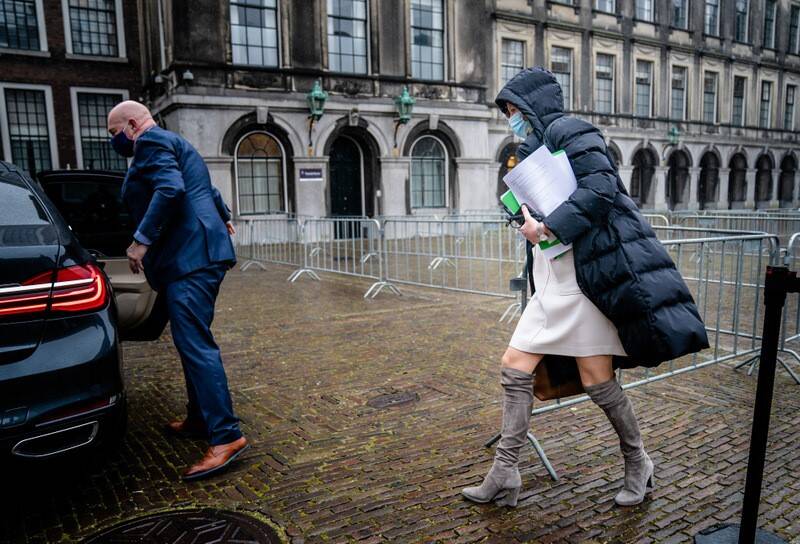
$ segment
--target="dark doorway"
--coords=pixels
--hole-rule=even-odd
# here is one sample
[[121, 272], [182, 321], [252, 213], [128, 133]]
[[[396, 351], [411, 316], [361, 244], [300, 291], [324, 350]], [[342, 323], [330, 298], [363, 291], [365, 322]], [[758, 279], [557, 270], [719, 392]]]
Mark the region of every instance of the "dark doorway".
[[784, 156], [781, 162], [781, 170], [779, 187], [780, 203], [781, 207], [791, 207], [794, 195], [794, 184], [797, 166], [794, 155], [790, 153]]
[[719, 185], [719, 160], [714, 152], [708, 152], [703, 155], [700, 164], [701, 168], [698, 186], [698, 199], [699, 209], [717, 209]]
[[746, 200], [747, 194], [747, 183], [746, 179], [747, 165], [747, 161], [745, 157], [742, 153], [736, 153], [731, 159], [729, 163], [729, 196], [728, 194], [729, 206], [732, 209], [742, 209]]
[[363, 166], [363, 154], [359, 145], [352, 139], [346, 136], [340, 136], [332, 143], [330, 151], [330, 169], [331, 215], [336, 216], [360, 216], [365, 215], [364, 204], [362, 196]]
[[651, 200], [650, 196], [653, 178], [655, 173], [656, 157], [653, 152], [647, 149], [639, 149], [635, 154], [632, 161], [632, 170], [629, 193], [631, 197], [637, 205], [643, 208], [651, 207]]
[[500, 167], [498, 175], [497, 190], [497, 199], [508, 190], [508, 187], [503, 180], [503, 177], [517, 165], [516, 152], [519, 144], [515, 143], [510, 143], [504, 147], [500, 155]]
[[668, 163], [669, 168], [668, 172], [667, 195], [670, 210], [685, 209], [688, 199], [686, 198], [689, 181], [689, 169], [690, 163], [688, 155], [684, 152], [680, 150], [676, 150], [670, 156]]

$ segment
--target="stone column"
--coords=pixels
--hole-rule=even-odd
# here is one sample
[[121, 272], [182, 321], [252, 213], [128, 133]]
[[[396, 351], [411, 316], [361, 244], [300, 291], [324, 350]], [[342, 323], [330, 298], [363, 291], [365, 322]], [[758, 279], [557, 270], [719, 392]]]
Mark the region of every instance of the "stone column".
[[666, 211], [670, 209], [666, 198], [666, 189], [668, 178], [668, 172], [669, 168], [666, 166], [658, 166], [654, 175], [655, 195], [653, 202], [653, 208], [658, 211]]
[[717, 209], [729, 209], [729, 202], [728, 198], [729, 194], [729, 184], [730, 168], [719, 168], [719, 181], [718, 185], [719, 189], [717, 203]]
[[[328, 215], [328, 186], [329, 180], [328, 163], [329, 157], [310, 157], [294, 156], [295, 176], [295, 190], [297, 206], [296, 214], [314, 217], [324, 217]], [[321, 171], [321, 178], [314, 175], [314, 170]], [[305, 171], [302, 177], [301, 170]]]
[[689, 167], [689, 189], [688, 210], [699, 210], [699, 201], [698, 197], [699, 179], [701, 168], [699, 167]]
[[779, 208], [780, 206], [779, 184], [780, 174], [780, 169], [772, 169], [772, 197], [769, 203], [769, 208]]
[[234, 201], [235, 196], [234, 187], [235, 181], [233, 171], [233, 158], [229, 156], [223, 156], [219, 157], [203, 157], [209, 170], [212, 183], [220, 192], [225, 202], [233, 212], [235, 214], [239, 213]]
[[407, 203], [410, 196], [410, 184], [411, 161], [410, 157], [382, 157], [380, 161], [381, 167], [381, 195], [378, 199], [378, 205], [381, 215], [395, 216], [408, 214]]
[[744, 209], [755, 209], [756, 203], [755, 198], [756, 198], [755, 194], [756, 186], [755, 188], [756, 169], [748, 168], [746, 172], [746, 183], [747, 187], [746, 196], [746, 200], [744, 204]]
[[456, 195], [451, 195], [451, 200], [455, 205], [457, 210], [463, 211], [470, 210], [483, 210], [494, 208], [498, 203], [496, 195], [496, 181], [488, 179], [489, 166], [494, 162], [486, 159], [464, 158], [456, 158], [455, 161], [457, 166], [456, 187], [450, 189], [455, 191]]
[[630, 193], [631, 182], [633, 166], [619, 166], [618, 171], [621, 179], [626, 190]]
[[793, 194], [792, 203], [792, 207], [797, 209], [798, 205], [798, 185], [797, 172], [795, 169], [793, 176], [793, 181], [792, 186], [793, 184], [792, 196]]

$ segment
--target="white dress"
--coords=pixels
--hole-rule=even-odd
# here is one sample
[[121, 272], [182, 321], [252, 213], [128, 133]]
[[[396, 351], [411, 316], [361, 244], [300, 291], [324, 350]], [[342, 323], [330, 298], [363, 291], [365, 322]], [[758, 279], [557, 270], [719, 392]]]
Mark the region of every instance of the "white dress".
[[520, 319], [509, 343], [510, 347], [529, 353], [583, 357], [597, 355], [626, 355], [616, 328], [580, 290], [576, 278], [573, 251], [571, 250], [554, 260], [547, 259], [535, 245], [533, 256], [533, 276], [536, 289]]

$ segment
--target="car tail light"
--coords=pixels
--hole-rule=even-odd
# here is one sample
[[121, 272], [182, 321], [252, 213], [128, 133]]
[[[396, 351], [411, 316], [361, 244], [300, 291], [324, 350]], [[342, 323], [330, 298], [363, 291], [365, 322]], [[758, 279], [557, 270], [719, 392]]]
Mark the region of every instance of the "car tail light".
[[51, 312], [58, 314], [82, 312], [101, 308], [107, 303], [108, 291], [104, 276], [98, 267], [93, 262], [59, 269], [55, 272], [46, 272], [33, 277], [16, 287], [0, 288], [0, 318], [10, 316], [27, 316], [32, 317], [45, 311], [49, 305]]

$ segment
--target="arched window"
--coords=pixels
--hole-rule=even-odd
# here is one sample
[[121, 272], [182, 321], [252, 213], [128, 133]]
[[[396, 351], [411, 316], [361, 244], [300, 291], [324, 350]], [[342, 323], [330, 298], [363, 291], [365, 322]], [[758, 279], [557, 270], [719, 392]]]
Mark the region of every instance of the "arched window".
[[648, 204], [650, 189], [655, 171], [655, 158], [652, 152], [646, 149], [639, 149], [634, 156], [632, 163], [633, 168], [631, 177], [630, 192], [630, 196], [640, 207]]
[[729, 176], [729, 201], [732, 208], [742, 208], [741, 203], [745, 202], [747, 195], [747, 183], [746, 179], [747, 165], [747, 160], [743, 154], [737, 153], [731, 159], [729, 165], [730, 169]]
[[286, 211], [284, 155], [282, 148], [277, 139], [264, 132], [255, 132], [247, 135], [241, 140], [236, 149], [236, 175], [239, 215], [279, 213]]
[[447, 206], [447, 158], [444, 145], [436, 138], [429, 136], [423, 136], [414, 142], [411, 153], [412, 158], [411, 171], [411, 208], [441, 208]]
[[609, 154], [613, 165], [615, 169], [618, 169], [621, 162], [619, 152], [615, 145], [609, 145], [608, 148]]
[[796, 174], [797, 164], [794, 155], [790, 153], [784, 156], [781, 162], [781, 170], [779, 186], [779, 190], [781, 205], [783, 207], [791, 206], [793, 199], [794, 186]]
[[755, 193], [757, 202], [766, 202], [771, 200], [772, 196], [772, 161], [769, 155], [763, 154], [758, 159], [756, 163], [756, 186]]
[[700, 163], [701, 171], [698, 186], [698, 200], [700, 209], [705, 209], [709, 207], [715, 207], [715, 204], [718, 200], [719, 174], [719, 160], [716, 154], [711, 152], [706, 152], [703, 156]]

